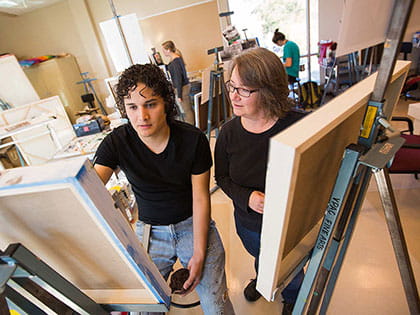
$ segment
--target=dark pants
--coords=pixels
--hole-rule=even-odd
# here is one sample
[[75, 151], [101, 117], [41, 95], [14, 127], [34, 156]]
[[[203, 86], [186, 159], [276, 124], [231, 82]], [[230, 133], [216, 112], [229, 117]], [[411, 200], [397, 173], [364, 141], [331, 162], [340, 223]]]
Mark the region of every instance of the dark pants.
[[[255, 258], [254, 265], [257, 275], [258, 273], [258, 267], [259, 259], [260, 245], [261, 233], [250, 230], [244, 227], [235, 219], [235, 222], [237, 233], [241, 240], [246, 250]], [[285, 303], [295, 303], [301, 286], [303, 282], [304, 276], [304, 272], [302, 268], [299, 272], [282, 292], [282, 295]]]
[[298, 78], [293, 76], [288, 75], [288, 83], [291, 84], [295, 83], [296, 82], [296, 78]]

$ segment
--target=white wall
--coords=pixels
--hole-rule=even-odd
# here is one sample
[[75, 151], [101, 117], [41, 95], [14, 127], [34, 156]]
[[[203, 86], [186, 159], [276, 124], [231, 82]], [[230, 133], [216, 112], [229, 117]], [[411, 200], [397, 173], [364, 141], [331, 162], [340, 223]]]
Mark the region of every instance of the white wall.
[[[75, 56], [82, 72], [89, 72], [90, 76], [99, 79], [93, 84], [103, 100], [108, 94], [103, 79], [115, 75], [116, 72], [106, 50], [98, 23], [113, 18], [113, 14], [108, 1], [104, 0], [65, 0], [48, 7], [44, 8], [18, 16], [0, 15], [0, 53], [13, 53], [20, 59], [24, 59], [51, 54], [69, 53]], [[182, 51], [187, 62], [188, 71], [198, 70], [210, 66], [213, 61], [212, 57], [207, 56], [206, 49], [221, 45], [222, 41], [216, 0], [114, 0], [115, 7], [119, 16], [135, 12], [139, 18], [139, 24], [144, 26], [148, 32], [144, 34], [146, 43], [160, 49], [160, 43], [164, 40], [172, 39]]]
[[[81, 72], [89, 72], [90, 77], [95, 77], [99, 79], [110, 76], [110, 72], [103, 57], [103, 53], [90, 22], [90, 18], [84, 5], [84, 0], [67, 0], [42, 9], [37, 10], [20, 16], [0, 16], [0, 53], [8, 52], [16, 55], [19, 60], [45, 55], [55, 55], [63, 53], [69, 53], [75, 56], [79, 65]], [[100, 84], [94, 84], [98, 89], [100, 94], [105, 95], [105, 87]]]

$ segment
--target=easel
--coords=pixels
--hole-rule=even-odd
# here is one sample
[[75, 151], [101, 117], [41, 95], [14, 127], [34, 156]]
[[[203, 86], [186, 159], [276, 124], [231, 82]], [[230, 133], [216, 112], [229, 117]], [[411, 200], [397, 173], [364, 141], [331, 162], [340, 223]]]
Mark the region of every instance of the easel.
[[420, 301], [405, 241], [388, 171], [386, 166], [393, 157], [404, 141], [399, 136], [380, 143], [380, 139], [384, 134], [384, 128], [389, 128], [389, 123], [385, 120], [391, 116], [392, 107], [385, 104], [384, 97], [397, 56], [400, 42], [405, 30], [413, 3], [411, 0], [395, 2], [394, 8], [379, 70], [372, 97], [368, 105], [363, 124], [363, 128], [357, 144], [351, 144], [346, 148], [340, 168], [310, 260], [307, 271], [292, 314], [325, 314], [348, 246], [352, 235], [357, 217], [365, 196], [372, 172], [374, 172], [382, 202], [409, 308], [411, 314], [420, 314]]
[[49, 310], [57, 313], [66, 314], [77, 312], [81, 314], [109, 314], [104, 308], [96, 303], [34, 255], [30, 251], [20, 244], [10, 244], [3, 254], [0, 251], [0, 285], [2, 305], [0, 312], [1, 315], [11, 314], [9, 312], [7, 300], [20, 309], [25, 314], [47, 314], [43, 311], [46, 304]]
[[83, 102], [88, 102], [92, 107], [93, 98], [88, 96], [90, 95], [89, 90], [90, 90], [98, 103], [98, 104], [103, 115], [107, 115], [106, 111], [102, 103], [97, 95], [95, 90], [92, 84], [92, 81], [98, 80], [95, 78], [92, 79], [87, 77], [88, 72], [82, 72], [81, 75], [83, 80], [76, 83], [79, 84], [83, 84], [86, 94], [81, 96], [83, 97], [82, 98]]
[[165, 305], [159, 304], [98, 304], [70, 282], [63, 277], [36, 256], [23, 245], [17, 243], [9, 245], [4, 252], [0, 251], [0, 315], [10, 315], [8, 303], [14, 308], [19, 310], [21, 314], [45, 314], [49, 313], [66, 314], [81, 314], [88, 315], [92, 314], [105, 315], [113, 311], [130, 312], [146, 311], [155, 312], [165, 312], [169, 310]]
[[[218, 52], [223, 50], [223, 47], [218, 47], [208, 50], [207, 54], [215, 54], [215, 62], [214, 60], [215, 70], [210, 71], [209, 98], [208, 104], [207, 127], [206, 137], [210, 140], [212, 127], [213, 107], [215, 110], [216, 120], [216, 124], [214, 127], [216, 130], [216, 137], [217, 139], [219, 128], [221, 124], [219, 120], [220, 112], [220, 106], [222, 107], [223, 115], [223, 122], [226, 122], [227, 118], [226, 90], [224, 84], [224, 79], [223, 70], [220, 66], [218, 56]], [[221, 104], [220, 104], [219, 91], [221, 95]], [[216, 99], [214, 103], [213, 97]]]

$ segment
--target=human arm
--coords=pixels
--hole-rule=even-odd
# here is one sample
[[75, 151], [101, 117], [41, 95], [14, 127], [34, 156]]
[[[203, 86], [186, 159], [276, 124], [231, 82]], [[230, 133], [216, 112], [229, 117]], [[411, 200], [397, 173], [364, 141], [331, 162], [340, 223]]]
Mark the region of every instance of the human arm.
[[[250, 187], [243, 186], [232, 179], [230, 172], [231, 164], [234, 163], [239, 167], [237, 162], [231, 160], [231, 154], [228, 153], [228, 147], [231, 147], [235, 145], [234, 143], [229, 143], [228, 136], [223, 128], [217, 139], [215, 149], [215, 178], [218, 185], [235, 203], [242, 211], [248, 211], [248, 206], [253, 210], [260, 213], [262, 212], [262, 208], [258, 205], [263, 204], [263, 200], [261, 202], [261, 196], [263, 198], [264, 194]], [[248, 171], [244, 169], [243, 172]]]
[[190, 272], [190, 276], [185, 282], [183, 287], [188, 290], [185, 294], [190, 293], [198, 284], [201, 278], [203, 266], [205, 260], [208, 240], [208, 233], [210, 221], [210, 206], [209, 183], [210, 172], [209, 170], [201, 174], [195, 175], [196, 174], [191, 175], [193, 206], [193, 255], [188, 263], [188, 268]]
[[106, 184], [112, 175], [113, 171], [112, 168], [103, 165], [97, 164], [95, 164], [94, 167], [95, 170], [104, 184]]
[[[286, 68], [290, 68], [293, 64], [293, 58], [297, 58], [296, 57], [299, 59], [300, 58], [296, 56], [296, 52], [294, 49], [294, 44], [290, 42], [287, 42], [283, 47], [283, 66]], [[296, 49], [298, 49], [297, 47], [296, 45]]]
[[287, 57], [285, 60], [285, 62], [283, 64], [285, 68], [291, 67], [292, 65], [292, 59], [291, 57]]
[[94, 168], [100, 178], [105, 185], [108, 182], [113, 173], [114, 169], [116, 169], [119, 163], [118, 160], [117, 149], [112, 138], [112, 133], [105, 137], [105, 138], [100, 144], [96, 152], [93, 160]]

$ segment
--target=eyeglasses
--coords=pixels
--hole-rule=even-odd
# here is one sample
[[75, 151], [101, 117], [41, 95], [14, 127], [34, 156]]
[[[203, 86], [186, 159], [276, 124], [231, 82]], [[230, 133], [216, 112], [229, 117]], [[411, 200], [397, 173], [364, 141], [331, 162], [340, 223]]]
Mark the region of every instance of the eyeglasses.
[[258, 89], [251, 90], [243, 88], [233, 86], [230, 80], [225, 83], [228, 92], [233, 93], [234, 93], [235, 89], [236, 91], [240, 96], [245, 97], [250, 97], [251, 94], [258, 91]]

